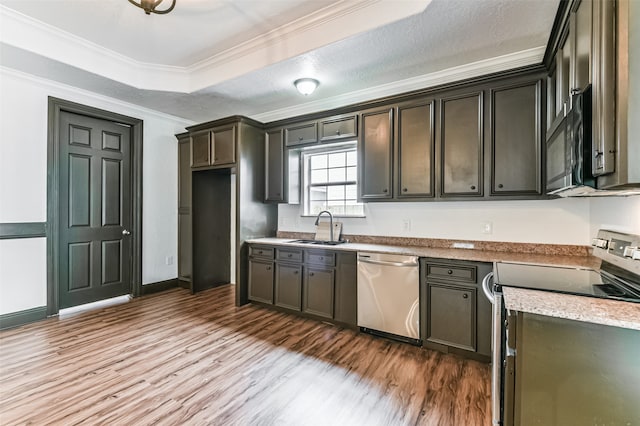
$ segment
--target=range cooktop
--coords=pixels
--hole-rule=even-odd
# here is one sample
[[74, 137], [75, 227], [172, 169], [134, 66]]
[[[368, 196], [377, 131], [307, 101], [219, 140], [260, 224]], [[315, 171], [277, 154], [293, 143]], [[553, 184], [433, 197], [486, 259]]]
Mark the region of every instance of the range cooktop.
[[611, 231], [601, 230], [593, 241], [594, 255], [602, 259], [602, 264], [599, 270], [582, 268], [501, 262], [495, 263], [494, 278], [494, 285], [524, 288], [595, 297], [613, 299], [640, 303], [640, 236], [616, 233]]

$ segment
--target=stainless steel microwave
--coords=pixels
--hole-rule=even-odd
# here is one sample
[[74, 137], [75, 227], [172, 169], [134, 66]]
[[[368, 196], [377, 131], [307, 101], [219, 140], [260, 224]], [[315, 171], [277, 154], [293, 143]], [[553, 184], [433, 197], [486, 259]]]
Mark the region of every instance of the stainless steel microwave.
[[592, 108], [591, 103], [592, 96], [591, 85], [584, 90], [572, 96], [572, 108], [566, 115], [549, 130], [546, 142], [546, 172], [547, 180], [546, 185], [547, 193], [561, 195], [565, 192], [580, 190], [583, 186], [586, 189], [595, 188], [595, 179], [592, 173], [591, 158], [592, 154], [591, 115]]

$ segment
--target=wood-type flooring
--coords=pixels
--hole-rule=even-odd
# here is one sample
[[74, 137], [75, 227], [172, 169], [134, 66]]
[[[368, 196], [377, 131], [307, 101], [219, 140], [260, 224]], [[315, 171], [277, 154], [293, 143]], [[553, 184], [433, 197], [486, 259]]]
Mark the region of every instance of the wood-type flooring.
[[127, 303], [61, 318], [52, 318], [36, 323], [0, 332], [0, 424], [67, 425], [348, 425], [490, 425], [490, 369], [489, 365], [396, 342], [312, 320], [251, 305], [234, 307], [234, 286], [227, 285], [193, 295], [183, 289], [175, 289], [135, 299]]

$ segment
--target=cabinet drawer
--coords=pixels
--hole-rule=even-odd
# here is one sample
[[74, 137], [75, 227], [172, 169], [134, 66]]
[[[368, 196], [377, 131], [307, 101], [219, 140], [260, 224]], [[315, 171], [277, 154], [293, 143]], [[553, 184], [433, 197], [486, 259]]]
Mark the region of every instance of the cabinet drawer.
[[270, 247], [258, 246], [251, 246], [249, 250], [249, 254], [251, 257], [269, 259], [273, 259], [274, 257], [274, 248]]
[[291, 127], [285, 129], [285, 146], [291, 146], [309, 143], [313, 143], [317, 142], [317, 123], [314, 122], [297, 126]]
[[331, 266], [331, 267], [335, 266], [335, 253], [326, 252], [318, 251], [307, 251], [305, 254], [305, 262], [311, 264], [327, 266]]
[[288, 249], [276, 249], [276, 260], [281, 261], [302, 262], [302, 250]]
[[320, 125], [321, 127], [321, 135], [320, 140], [324, 141], [348, 137], [356, 137], [357, 135], [356, 116], [350, 116], [348, 117], [344, 117], [322, 121]]
[[476, 283], [477, 272], [475, 266], [455, 266], [443, 264], [427, 264], [427, 279], [441, 279], [472, 283], [472, 285]]

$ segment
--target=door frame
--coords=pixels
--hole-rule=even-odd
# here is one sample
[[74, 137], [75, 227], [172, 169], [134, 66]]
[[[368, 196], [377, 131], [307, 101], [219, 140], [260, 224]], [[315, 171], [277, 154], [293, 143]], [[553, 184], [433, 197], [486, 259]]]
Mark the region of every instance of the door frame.
[[59, 193], [60, 171], [60, 142], [59, 138], [60, 122], [60, 113], [64, 111], [99, 119], [131, 125], [131, 164], [132, 170], [131, 183], [132, 205], [132, 258], [130, 263], [131, 273], [131, 291], [134, 297], [140, 296], [142, 288], [142, 163], [143, 120], [49, 96], [48, 101], [47, 171], [47, 224], [46, 228], [47, 244], [47, 316], [59, 314], [59, 243], [60, 239], [59, 212], [60, 197]]

